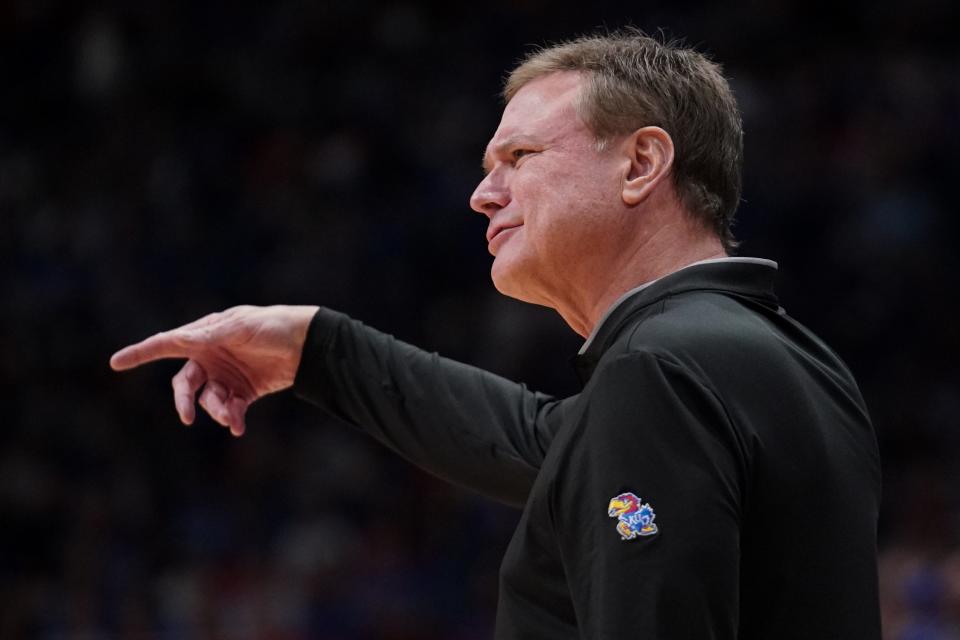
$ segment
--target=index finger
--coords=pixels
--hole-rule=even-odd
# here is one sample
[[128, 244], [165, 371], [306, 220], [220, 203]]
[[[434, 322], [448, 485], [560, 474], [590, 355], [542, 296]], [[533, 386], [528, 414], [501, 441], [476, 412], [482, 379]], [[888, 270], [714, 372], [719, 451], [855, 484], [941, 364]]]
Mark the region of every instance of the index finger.
[[113, 354], [110, 360], [110, 367], [116, 371], [122, 371], [137, 367], [143, 364], [162, 359], [173, 358], [190, 358], [191, 352], [183, 336], [174, 331], [169, 331], [156, 334], [140, 342], [126, 347]]

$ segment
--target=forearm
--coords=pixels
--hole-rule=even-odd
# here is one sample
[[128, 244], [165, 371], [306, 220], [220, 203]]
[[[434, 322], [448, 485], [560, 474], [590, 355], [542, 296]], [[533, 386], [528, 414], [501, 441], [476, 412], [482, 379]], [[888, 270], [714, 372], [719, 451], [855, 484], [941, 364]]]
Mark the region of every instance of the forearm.
[[414, 463], [440, 477], [506, 503], [523, 505], [552, 435], [553, 414], [557, 404], [553, 399], [490, 373], [420, 350], [329, 309], [320, 309], [311, 324], [294, 387], [294, 393], [358, 427]]

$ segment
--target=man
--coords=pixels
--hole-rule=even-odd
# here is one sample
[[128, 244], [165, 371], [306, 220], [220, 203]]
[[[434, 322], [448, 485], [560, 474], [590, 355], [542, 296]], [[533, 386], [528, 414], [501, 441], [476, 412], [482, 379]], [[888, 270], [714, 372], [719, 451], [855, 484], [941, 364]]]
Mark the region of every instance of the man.
[[524, 509], [503, 561], [496, 638], [694, 638], [879, 638], [875, 551], [880, 472], [875, 437], [857, 387], [846, 367], [823, 343], [787, 316], [771, 290], [777, 265], [767, 260], [726, 257], [734, 244], [729, 228], [739, 198], [742, 134], [735, 100], [718, 67], [696, 52], [629, 32], [581, 39], [537, 52], [511, 73], [503, 118], [484, 155], [485, 177], [471, 197], [471, 207], [488, 217], [493, 282], [506, 295], [554, 308], [586, 341], [577, 362], [585, 388], [576, 396], [557, 400], [477, 369], [418, 350], [326, 308], [311, 307], [238, 307], [148, 339], [114, 354], [113, 368], [126, 369], [161, 357], [189, 359], [173, 381], [175, 403], [183, 423], [194, 420], [194, 397], [216, 421], [241, 436], [246, 408], [261, 396], [287, 388], [354, 424], [419, 465], [449, 480]]

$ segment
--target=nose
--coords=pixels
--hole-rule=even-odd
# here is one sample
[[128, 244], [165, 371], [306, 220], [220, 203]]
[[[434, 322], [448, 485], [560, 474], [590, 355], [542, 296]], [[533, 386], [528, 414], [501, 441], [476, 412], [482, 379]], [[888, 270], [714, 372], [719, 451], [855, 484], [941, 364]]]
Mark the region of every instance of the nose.
[[503, 183], [502, 179], [496, 170], [486, 176], [477, 187], [470, 198], [470, 205], [473, 210], [490, 218], [498, 211], [506, 206], [510, 201], [509, 191]]

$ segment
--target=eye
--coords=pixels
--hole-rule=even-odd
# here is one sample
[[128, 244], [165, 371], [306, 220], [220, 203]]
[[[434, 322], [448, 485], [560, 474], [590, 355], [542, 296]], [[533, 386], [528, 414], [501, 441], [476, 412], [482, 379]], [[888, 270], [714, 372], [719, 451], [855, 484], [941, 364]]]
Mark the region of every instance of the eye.
[[523, 158], [533, 152], [528, 149], [516, 149], [511, 152], [511, 159], [513, 164], [515, 164]]

